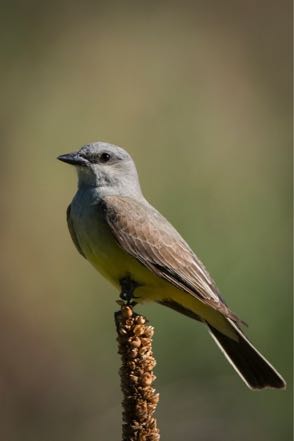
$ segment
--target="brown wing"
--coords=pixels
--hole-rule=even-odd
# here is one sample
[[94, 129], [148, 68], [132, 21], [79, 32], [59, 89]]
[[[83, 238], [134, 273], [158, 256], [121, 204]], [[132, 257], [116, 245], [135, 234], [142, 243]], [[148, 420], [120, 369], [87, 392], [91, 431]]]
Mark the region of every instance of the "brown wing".
[[141, 203], [127, 197], [113, 196], [104, 197], [103, 206], [107, 221], [116, 239], [121, 247], [160, 277], [170, 282], [178, 288], [183, 290], [234, 320], [240, 321], [229, 309], [221, 298], [214, 282], [203, 265], [180, 235], [164, 217], [152, 207], [145, 203]]
[[67, 223], [70, 234], [73, 242], [76, 247], [76, 248], [81, 255], [86, 258], [80, 246], [74, 229], [70, 214], [71, 209], [71, 205], [69, 205], [66, 212], [67, 219]]

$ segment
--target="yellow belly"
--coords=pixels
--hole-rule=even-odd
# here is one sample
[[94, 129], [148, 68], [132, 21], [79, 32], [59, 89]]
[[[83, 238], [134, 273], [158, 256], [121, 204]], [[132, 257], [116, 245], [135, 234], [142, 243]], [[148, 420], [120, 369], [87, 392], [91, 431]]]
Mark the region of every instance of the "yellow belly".
[[160, 302], [167, 300], [172, 300], [186, 309], [189, 310], [211, 324], [229, 337], [235, 337], [231, 327], [223, 315], [201, 301], [191, 294], [177, 288], [169, 282], [159, 277], [150, 270], [141, 264], [134, 258], [125, 252], [115, 244], [115, 247], [111, 247], [111, 252], [107, 255], [88, 254], [87, 258], [96, 269], [118, 289], [120, 290], [120, 279], [129, 275], [134, 280], [139, 284], [134, 293], [136, 302], [141, 303], [153, 301]]

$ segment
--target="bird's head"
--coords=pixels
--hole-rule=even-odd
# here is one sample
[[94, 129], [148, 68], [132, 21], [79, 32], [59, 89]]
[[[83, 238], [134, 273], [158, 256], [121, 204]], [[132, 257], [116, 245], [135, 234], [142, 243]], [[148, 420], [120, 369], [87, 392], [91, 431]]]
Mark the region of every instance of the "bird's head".
[[141, 192], [136, 169], [134, 162], [130, 155], [122, 148], [118, 146], [103, 142], [94, 142], [83, 146], [80, 150], [70, 153], [58, 156], [58, 159], [75, 167], [78, 174], [79, 187], [96, 187], [100, 190], [106, 193], [116, 193], [120, 194], [127, 193]]

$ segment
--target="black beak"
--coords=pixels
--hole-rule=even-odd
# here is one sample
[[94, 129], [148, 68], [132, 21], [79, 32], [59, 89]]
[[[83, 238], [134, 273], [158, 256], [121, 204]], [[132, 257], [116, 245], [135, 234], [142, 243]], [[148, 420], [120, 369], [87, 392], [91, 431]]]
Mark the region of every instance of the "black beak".
[[82, 166], [87, 164], [88, 162], [88, 160], [80, 155], [79, 152], [73, 152], [71, 153], [70, 153], [58, 156], [57, 159], [61, 161], [69, 164], [74, 165]]

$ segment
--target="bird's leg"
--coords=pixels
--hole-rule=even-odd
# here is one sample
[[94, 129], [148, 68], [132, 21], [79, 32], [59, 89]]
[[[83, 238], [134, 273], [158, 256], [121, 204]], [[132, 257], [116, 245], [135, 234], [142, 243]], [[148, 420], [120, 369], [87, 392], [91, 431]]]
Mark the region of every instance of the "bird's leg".
[[120, 297], [127, 305], [134, 306], [137, 304], [134, 300], [134, 290], [140, 285], [135, 281], [133, 280], [128, 276], [123, 278], [120, 281], [121, 290]]

